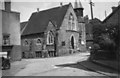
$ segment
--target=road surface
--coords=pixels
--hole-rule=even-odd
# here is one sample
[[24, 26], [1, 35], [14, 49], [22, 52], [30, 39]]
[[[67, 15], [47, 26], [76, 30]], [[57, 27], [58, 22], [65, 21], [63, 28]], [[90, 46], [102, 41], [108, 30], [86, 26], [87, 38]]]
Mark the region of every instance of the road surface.
[[46, 58], [30, 59], [24, 59], [21, 61], [19, 61], [12, 63], [12, 66], [10, 70], [3, 70], [2, 75], [5, 76], [89, 76], [93, 78], [94, 77], [96, 78], [100, 76], [105, 76], [105, 78], [109, 78], [111, 76], [116, 76], [118, 75], [117, 72], [110, 69], [105, 68], [97, 65], [87, 60], [89, 56], [89, 53], [76, 53], [78, 54], [73, 54], [73, 55], [57, 57], [50, 58]]

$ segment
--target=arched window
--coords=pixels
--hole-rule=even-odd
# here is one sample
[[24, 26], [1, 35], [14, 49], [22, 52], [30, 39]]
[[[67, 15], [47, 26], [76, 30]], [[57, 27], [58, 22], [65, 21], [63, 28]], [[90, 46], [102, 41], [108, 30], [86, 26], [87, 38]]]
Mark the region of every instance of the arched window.
[[74, 30], [75, 28], [75, 23], [74, 18], [71, 12], [69, 16], [69, 21], [68, 22], [69, 28], [70, 30]]
[[52, 32], [53, 31], [48, 31], [47, 36], [47, 44], [50, 45], [54, 44], [54, 36]]
[[37, 43], [37, 45], [41, 45], [42, 41], [41, 43], [41, 39], [37, 39], [36, 45]]
[[27, 40], [24, 40], [24, 45], [26, 46], [30, 45], [29, 44]]

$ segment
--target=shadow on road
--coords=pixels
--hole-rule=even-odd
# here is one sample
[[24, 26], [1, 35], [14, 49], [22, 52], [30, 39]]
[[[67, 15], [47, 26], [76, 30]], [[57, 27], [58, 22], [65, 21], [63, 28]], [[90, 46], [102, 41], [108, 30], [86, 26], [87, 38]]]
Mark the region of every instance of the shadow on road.
[[58, 65], [55, 66], [62, 67], [66, 67], [75, 68], [87, 71], [92, 71], [93, 72], [98, 71], [102, 72], [109, 73], [117, 74], [118, 72], [111, 69], [108, 69], [104, 67], [99, 66], [93, 63], [88, 60], [84, 60], [86, 61], [82, 61], [77, 63], [71, 63]]

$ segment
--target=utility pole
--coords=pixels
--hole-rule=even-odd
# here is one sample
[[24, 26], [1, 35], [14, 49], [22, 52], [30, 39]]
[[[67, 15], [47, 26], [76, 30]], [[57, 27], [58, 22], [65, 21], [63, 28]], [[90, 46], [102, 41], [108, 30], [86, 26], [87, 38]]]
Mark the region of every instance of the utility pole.
[[91, 19], [93, 19], [93, 10], [92, 6], [94, 6], [94, 3], [90, 0], [90, 4], [89, 2], [90, 6], [91, 14]]

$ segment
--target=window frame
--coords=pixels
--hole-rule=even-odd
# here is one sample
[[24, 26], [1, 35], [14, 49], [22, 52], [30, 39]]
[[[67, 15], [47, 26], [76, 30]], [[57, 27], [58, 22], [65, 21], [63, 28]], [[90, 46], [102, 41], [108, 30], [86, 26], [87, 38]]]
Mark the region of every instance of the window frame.
[[53, 45], [54, 43], [54, 36], [52, 32], [53, 31], [48, 31], [47, 34], [47, 45]]
[[69, 14], [68, 25], [68, 29], [71, 30], [76, 30], [75, 19], [72, 13]]
[[[24, 42], [24, 46], [29, 46], [29, 43], [27, 39], [25, 39]], [[27, 45], [26, 43], [27, 41]]]
[[10, 45], [10, 36], [8, 35], [3, 35], [2, 43], [4, 43], [1, 45]]

